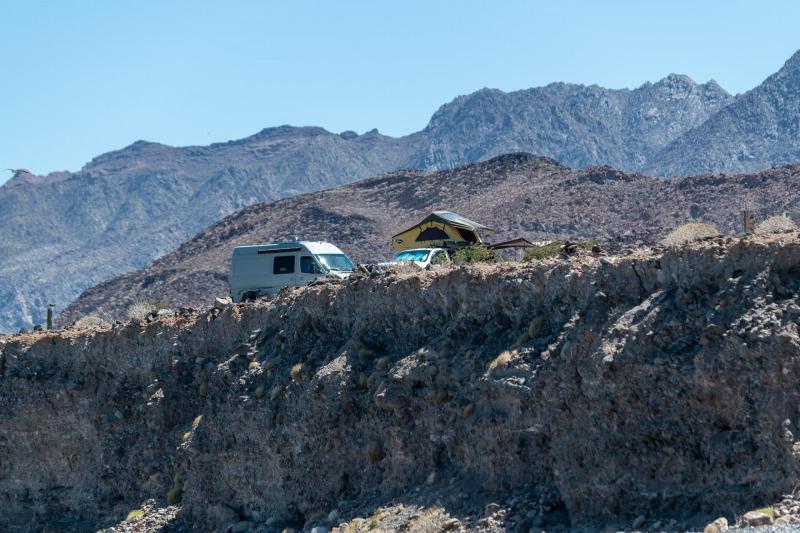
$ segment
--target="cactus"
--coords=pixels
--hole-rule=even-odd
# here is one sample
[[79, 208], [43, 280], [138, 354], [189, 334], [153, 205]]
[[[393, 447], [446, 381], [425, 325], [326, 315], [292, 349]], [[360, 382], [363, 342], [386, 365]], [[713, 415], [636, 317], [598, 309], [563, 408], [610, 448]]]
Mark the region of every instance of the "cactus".
[[52, 305], [51, 303], [48, 307], [47, 312], [47, 330], [52, 330], [53, 328], [53, 312]]

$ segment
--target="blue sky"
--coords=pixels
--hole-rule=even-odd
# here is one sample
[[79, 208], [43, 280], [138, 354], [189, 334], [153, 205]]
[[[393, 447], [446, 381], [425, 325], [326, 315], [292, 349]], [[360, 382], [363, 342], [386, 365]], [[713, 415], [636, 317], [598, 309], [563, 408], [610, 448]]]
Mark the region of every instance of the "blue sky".
[[[782, 65], [800, 46], [797, 25], [800, 15], [800, 1], [674, 1], [670, 2], [576, 1], [318, 1], [74, 1], [0, 0], [0, 20], [3, 30], [0, 52], [0, 116], [0, 168], [26, 168], [39, 175], [60, 170], [76, 171], [97, 155], [124, 147], [140, 139], [176, 146], [201, 145], [245, 137], [265, 128], [284, 124], [321, 126], [333, 132], [378, 130], [398, 137], [422, 129], [439, 106], [458, 96], [487, 87], [511, 91], [560, 81], [631, 89], [674, 73], [685, 74], [701, 83], [713, 78], [732, 94], [752, 89]], [[0, 184], [12, 173], [1, 172]]]

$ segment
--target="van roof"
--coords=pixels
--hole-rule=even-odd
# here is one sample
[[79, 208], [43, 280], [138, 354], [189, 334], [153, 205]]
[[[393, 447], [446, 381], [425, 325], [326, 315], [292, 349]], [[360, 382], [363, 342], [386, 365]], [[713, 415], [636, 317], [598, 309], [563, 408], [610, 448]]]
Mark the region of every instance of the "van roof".
[[305, 251], [315, 254], [344, 254], [339, 248], [330, 243], [319, 241], [293, 241], [271, 244], [241, 246], [234, 248], [233, 255], [245, 255], [262, 253], [293, 252]]

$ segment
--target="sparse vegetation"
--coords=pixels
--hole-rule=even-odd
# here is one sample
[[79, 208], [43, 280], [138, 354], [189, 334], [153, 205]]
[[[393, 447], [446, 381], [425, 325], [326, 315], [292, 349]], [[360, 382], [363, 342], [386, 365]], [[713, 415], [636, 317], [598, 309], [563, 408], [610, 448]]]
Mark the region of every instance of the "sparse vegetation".
[[172, 489], [168, 492], [167, 497], [167, 501], [168, 505], [175, 505], [181, 502], [182, 499], [183, 487], [185, 473], [183, 470], [179, 470], [174, 477], [174, 485]]
[[75, 323], [75, 329], [83, 329], [96, 328], [109, 327], [109, 324], [102, 319], [98, 317], [94, 316], [88, 316], [81, 319]]
[[359, 358], [362, 359], [369, 360], [374, 359], [377, 355], [375, 351], [369, 348], [361, 341], [357, 341], [354, 346]]
[[540, 334], [544, 324], [544, 316], [536, 316], [531, 322], [529, 326], [527, 334], [530, 339], [534, 339], [538, 338]]
[[364, 452], [366, 458], [369, 462], [373, 463], [377, 463], [385, 458], [385, 453], [377, 441], [370, 441], [366, 446]]
[[662, 245], [667, 246], [674, 246], [720, 236], [719, 231], [711, 225], [703, 223], [689, 223], [681, 226], [673, 231], [662, 240]]
[[140, 321], [145, 319], [151, 311], [150, 305], [145, 301], [140, 299], [135, 303], [128, 308], [127, 315], [130, 320]]
[[140, 298], [132, 305], [127, 309], [127, 315], [130, 320], [135, 320], [140, 321], [145, 319], [150, 314], [167, 308], [168, 304], [166, 299], [160, 300], [155, 300], [151, 303], [149, 303], [143, 299]]
[[447, 400], [448, 396], [447, 392], [443, 389], [437, 389], [432, 391], [428, 395], [428, 399], [436, 404], [440, 404]]
[[787, 231], [795, 231], [799, 228], [793, 219], [782, 216], [774, 216], [767, 219], [758, 225], [754, 230], [754, 234], [761, 235], [775, 233], [779, 233]]
[[492, 263], [496, 262], [496, 258], [493, 252], [488, 249], [484, 244], [480, 243], [478, 244], [474, 244], [456, 251], [451, 254], [452, 262], [457, 265], [462, 265], [472, 263]]
[[522, 261], [541, 260], [558, 255], [560, 248], [563, 244], [563, 241], [553, 241], [545, 245], [533, 247], [526, 251], [523, 257]]
[[372, 387], [374, 383], [374, 377], [372, 376], [368, 376], [362, 373], [359, 377], [359, 386], [363, 388], [368, 389]]
[[515, 349], [514, 351], [504, 351], [493, 360], [488, 366], [488, 371], [490, 372], [498, 367], [506, 366], [517, 353]]
[[445, 265], [449, 261], [444, 253], [441, 253], [435, 257], [431, 262], [431, 265], [442, 266], [440, 265]]
[[129, 512], [126, 518], [127, 521], [129, 521], [140, 517], [144, 514], [143, 510], [139, 509], [135, 510], [133, 510]]
[[300, 383], [302, 379], [302, 370], [303, 364], [299, 363], [292, 367], [291, 372], [291, 379], [297, 383]]
[[181, 502], [182, 498], [182, 487], [175, 486], [169, 491], [167, 495], [167, 501], [168, 505], [175, 505]]
[[440, 533], [448, 529], [447, 526], [450, 516], [442, 506], [435, 506], [424, 511], [410, 524], [409, 533]]

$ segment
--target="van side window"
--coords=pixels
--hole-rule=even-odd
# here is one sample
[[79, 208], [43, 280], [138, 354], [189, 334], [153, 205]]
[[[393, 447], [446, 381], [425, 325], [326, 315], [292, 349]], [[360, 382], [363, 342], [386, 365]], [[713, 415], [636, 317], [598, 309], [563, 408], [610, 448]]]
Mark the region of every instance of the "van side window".
[[276, 256], [274, 259], [273, 270], [273, 274], [289, 274], [294, 273], [295, 268], [295, 256], [291, 255], [289, 256]]
[[311, 256], [301, 256], [300, 261], [300, 267], [301, 273], [317, 273], [317, 269], [315, 269], [315, 265], [313, 260]]

